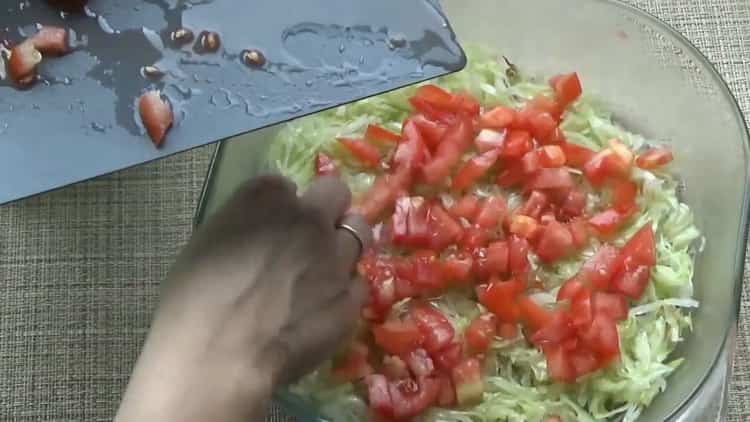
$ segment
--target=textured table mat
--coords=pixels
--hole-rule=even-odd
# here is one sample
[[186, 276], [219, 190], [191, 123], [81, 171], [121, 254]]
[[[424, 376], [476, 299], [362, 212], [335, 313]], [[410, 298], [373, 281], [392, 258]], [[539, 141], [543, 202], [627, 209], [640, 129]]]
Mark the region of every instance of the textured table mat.
[[[175, 255], [190, 235], [192, 217], [213, 148], [207, 147], [0, 209], [0, 421], [82, 421], [111, 420], [146, 331], [159, 285]], [[632, 2], [668, 22], [692, 40], [718, 68], [734, 92], [747, 116], [750, 110], [750, 0], [636, 0]], [[728, 421], [750, 421], [750, 316], [743, 305], [733, 377], [729, 392]], [[268, 421], [278, 422], [286, 420], [277, 409], [272, 409]], [[749, 300], [750, 283], [746, 272], [745, 301]]]

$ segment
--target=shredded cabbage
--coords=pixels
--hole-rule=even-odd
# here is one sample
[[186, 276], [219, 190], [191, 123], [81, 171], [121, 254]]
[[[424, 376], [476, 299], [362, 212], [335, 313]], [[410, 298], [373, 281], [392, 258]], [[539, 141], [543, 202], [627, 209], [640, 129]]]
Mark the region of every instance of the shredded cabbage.
[[[456, 410], [434, 408], [419, 417], [421, 421], [463, 422], [542, 421], [546, 415], [558, 415], [565, 421], [619, 420], [627, 422], [636, 420], [642, 411], [667, 384], [667, 378], [682, 362], [669, 356], [692, 325], [688, 310], [699, 305], [693, 298], [693, 244], [702, 235], [694, 225], [692, 212], [678, 197], [678, 181], [666, 173], [634, 170], [632, 178], [643, 185], [637, 199], [641, 212], [614, 242], [620, 246], [641, 227], [650, 221], [656, 236], [657, 262], [651, 273], [651, 282], [643, 298], [630, 310], [628, 319], [619, 324], [621, 362], [587, 377], [573, 386], [561, 386], [549, 381], [544, 356], [521, 337], [513, 340], [495, 339], [485, 362], [485, 393], [481, 404]], [[313, 176], [313, 158], [318, 151], [324, 151], [339, 160], [346, 160], [334, 141], [335, 137], [361, 134], [370, 122], [397, 131], [409, 111], [407, 99], [416, 88], [409, 87], [295, 121], [285, 126], [270, 149], [270, 163], [301, 186], [307, 185]], [[483, 48], [468, 48], [469, 64], [464, 71], [431, 82], [450, 90], [467, 92], [473, 95], [485, 106], [499, 105], [518, 106], [539, 93], [551, 93], [548, 85], [525, 76], [502, 58]], [[603, 148], [609, 139], [616, 137], [635, 150], [654, 143], [617, 125], [600, 101], [585, 94], [565, 115], [561, 127], [569, 141], [597, 150]], [[363, 421], [366, 404], [357, 395], [353, 384], [334, 384], [328, 375], [330, 367], [325, 365], [293, 387], [292, 391], [317, 405], [322, 414], [334, 421]], [[458, 291], [434, 299], [433, 303], [448, 317], [460, 333], [481, 310], [481, 305], [467, 299], [467, 293]], [[600, 246], [595, 242], [576, 257], [547, 266], [532, 262], [553, 295], [560, 284], [576, 273], [584, 260]], [[343, 175], [356, 193], [361, 192], [372, 182], [371, 176], [352, 171]], [[600, 201], [594, 196], [588, 199], [588, 210], [598, 210]], [[403, 303], [394, 307], [394, 312], [402, 311]]]

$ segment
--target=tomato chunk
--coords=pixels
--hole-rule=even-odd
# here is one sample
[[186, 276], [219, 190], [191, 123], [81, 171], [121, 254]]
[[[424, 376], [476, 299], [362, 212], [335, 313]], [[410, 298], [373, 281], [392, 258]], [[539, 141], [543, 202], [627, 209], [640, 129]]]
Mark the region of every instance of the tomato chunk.
[[564, 108], [571, 104], [577, 99], [579, 98], [582, 93], [582, 87], [577, 73], [570, 73], [568, 74], [563, 74], [555, 76], [550, 80], [550, 84], [554, 91], [557, 101], [562, 108]]
[[645, 225], [634, 235], [629, 239], [623, 247], [618, 258], [618, 269], [622, 268], [627, 271], [633, 270], [639, 266], [645, 266], [650, 267], [656, 265], [655, 242], [654, 235], [651, 223]]
[[611, 203], [613, 208], [620, 213], [627, 214], [632, 212], [636, 207], [636, 200], [638, 189], [637, 185], [630, 180], [618, 179], [612, 184], [612, 199]]
[[562, 310], [557, 310], [549, 313], [549, 319], [547, 323], [534, 331], [530, 337], [530, 341], [537, 346], [542, 347], [559, 344], [575, 335], [575, 330], [574, 330], [571, 318], [568, 313]]
[[471, 276], [474, 265], [473, 257], [466, 253], [461, 252], [447, 256], [444, 260], [442, 266], [445, 278], [459, 284], [465, 284], [471, 280]]
[[509, 130], [507, 133], [502, 146], [500, 156], [504, 158], [519, 158], [521, 157], [532, 149], [532, 140], [531, 135], [529, 132], [522, 130]]
[[578, 294], [582, 290], [586, 289], [586, 286], [579, 280], [575, 276], [562, 284], [561, 288], [558, 291], [556, 299], [558, 302], [567, 300], [572, 301]]
[[632, 212], [625, 214], [620, 212], [613, 208], [609, 208], [596, 214], [589, 219], [589, 223], [599, 236], [606, 237], [613, 235], [622, 227], [629, 218]]
[[411, 170], [407, 169], [400, 169], [393, 173], [378, 176], [363, 198], [362, 202], [354, 207], [355, 211], [365, 217], [368, 222], [375, 224], [381, 215], [393, 206], [399, 194], [410, 186], [412, 182]]
[[523, 167], [520, 161], [505, 162], [502, 169], [498, 174], [496, 180], [496, 184], [501, 187], [510, 188], [520, 184], [525, 178]]
[[566, 189], [573, 188], [575, 183], [569, 171], [565, 168], [545, 168], [538, 171], [525, 185], [525, 190]]
[[512, 274], [520, 274], [526, 272], [528, 265], [528, 259], [529, 243], [523, 238], [515, 235], [511, 235], [509, 241], [509, 268]]
[[497, 322], [494, 315], [490, 314], [483, 314], [474, 319], [465, 330], [464, 335], [467, 344], [471, 350], [477, 353], [483, 353], [488, 349], [494, 338], [497, 333]]
[[506, 340], [510, 340], [515, 339], [518, 335], [518, 328], [516, 323], [508, 322], [501, 322], [498, 328], [498, 332], [499, 336]]
[[618, 251], [613, 247], [609, 245], [604, 245], [598, 249], [594, 255], [586, 261], [579, 272], [578, 277], [582, 282], [600, 290], [607, 290], [610, 282], [615, 274], [618, 255]]
[[518, 301], [521, 319], [528, 328], [533, 332], [534, 332], [549, 324], [552, 318], [552, 314], [548, 311], [526, 296], [521, 296]]
[[385, 376], [390, 380], [397, 380], [410, 378], [411, 376], [409, 369], [405, 361], [401, 358], [397, 356], [385, 355], [383, 358], [382, 371]]
[[650, 268], [646, 266], [638, 266], [631, 270], [622, 270], [612, 281], [612, 291], [620, 293], [634, 300], [638, 300], [643, 294], [648, 284], [650, 276]]
[[344, 138], [338, 138], [337, 141], [348, 150], [361, 166], [368, 168], [376, 168], [380, 163], [380, 152], [376, 147], [360, 139]]
[[315, 168], [315, 174], [318, 176], [334, 175], [338, 175], [338, 171], [335, 164], [331, 158], [324, 153], [320, 152], [316, 154], [314, 166]]
[[403, 131], [403, 140], [397, 146], [393, 155], [392, 161], [395, 168], [404, 168], [413, 171], [420, 169], [423, 164], [430, 159], [429, 152], [427, 148], [420, 132], [416, 125], [412, 121], [408, 121], [404, 124]]
[[532, 191], [525, 203], [517, 211], [518, 214], [525, 215], [538, 220], [549, 204], [549, 199], [547, 195], [540, 191]]
[[412, 374], [417, 378], [431, 375], [435, 369], [432, 359], [428, 354], [425, 349], [419, 348], [409, 352], [406, 356], [405, 361]]
[[404, 126], [409, 122], [413, 122], [418, 128], [426, 144], [431, 151], [435, 151], [449, 127], [441, 122], [431, 120], [422, 114], [417, 114], [410, 117], [405, 121]]
[[576, 377], [576, 371], [568, 355], [561, 346], [553, 346], [545, 350], [545, 354], [547, 362], [547, 368], [551, 379], [556, 382], [563, 383], [570, 383], [574, 381]]
[[429, 305], [424, 304], [412, 307], [409, 313], [424, 337], [424, 347], [429, 353], [437, 352], [452, 342], [454, 335], [454, 328], [445, 316], [440, 311]]
[[521, 214], [512, 216], [509, 231], [511, 233], [527, 239], [534, 239], [542, 228], [534, 218]]
[[491, 280], [490, 283], [477, 286], [476, 290], [479, 302], [495, 315], [503, 322], [515, 322], [519, 316], [519, 310], [515, 302], [519, 294], [523, 291], [524, 287], [522, 283], [517, 280], [503, 281]]
[[392, 416], [394, 409], [389, 390], [389, 384], [387, 379], [384, 375], [378, 374], [374, 374], [367, 377], [365, 381], [368, 391], [368, 400], [370, 408], [380, 414], [387, 416]]
[[483, 200], [480, 210], [474, 222], [481, 228], [493, 228], [499, 226], [507, 211], [507, 203], [503, 197], [498, 195], [496, 196], [489, 197]]
[[464, 405], [475, 403], [481, 400], [483, 394], [484, 388], [483, 382], [481, 376], [481, 363], [475, 358], [467, 358], [457, 365], [452, 372], [452, 378], [456, 391], [456, 397], [459, 404]]
[[600, 313], [594, 316], [592, 323], [587, 329], [580, 333], [580, 339], [593, 351], [594, 351], [602, 362], [608, 362], [619, 356], [619, 337], [615, 321], [608, 316]]
[[473, 185], [494, 165], [498, 158], [499, 151], [494, 149], [493, 149], [471, 159], [459, 170], [453, 178], [452, 185], [452, 189], [458, 191], [465, 190]]
[[552, 263], [572, 252], [574, 244], [573, 236], [567, 228], [558, 222], [554, 221], [545, 226], [542, 230], [535, 251], [540, 260], [545, 263]]
[[408, 380], [390, 381], [388, 388], [393, 406], [393, 415], [396, 419], [401, 420], [411, 418], [419, 414], [430, 406], [437, 400], [441, 387], [440, 383], [436, 378], [424, 377], [416, 381], [412, 380]]
[[425, 339], [423, 334], [414, 322], [408, 321], [386, 321], [384, 324], [372, 326], [375, 343], [389, 353], [397, 355], [403, 355], [421, 346]]
[[460, 162], [462, 154], [471, 144], [473, 140], [473, 126], [471, 122], [466, 119], [459, 119], [458, 122], [449, 127], [438, 146], [431, 161], [422, 168], [422, 178], [426, 183], [435, 185], [444, 180], [450, 173], [454, 166]]
[[453, 218], [440, 204], [433, 204], [430, 209], [429, 222], [430, 243], [429, 244], [430, 248], [436, 251], [440, 251], [453, 244], [457, 243], [463, 236], [464, 230], [460, 223]]
[[449, 212], [456, 218], [462, 218], [473, 222], [480, 210], [480, 202], [479, 198], [471, 194], [467, 194], [456, 200], [453, 205], [449, 208]]
[[497, 150], [499, 152], [504, 142], [507, 131], [497, 131], [489, 129], [482, 129], [475, 139], [474, 143], [477, 150], [482, 153], [492, 150]]
[[480, 119], [480, 126], [484, 128], [501, 129], [506, 128], [512, 124], [516, 117], [517, 111], [509, 107], [498, 106], [484, 113]]
[[616, 321], [618, 321], [626, 319], [628, 315], [628, 307], [627, 302], [623, 296], [617, 294], [602, 292], [596, 292], [592, 294], [591, 303], [593, 315], [604, 314]]
[[669, 149], [663, 148], [650, 148], [636, 158], [636, 166], [643, 169], [650, 170], [663, 166], [669, 163], [673, 160], [673, 154]]
[[450, 371], [461, 361], [462, 355], [462, 346], [458, 343], [452, 343], [441, 350], [432, 354], [436, 367], [444, 371]]
[[588, 148], [570, 143], [562, 144], [562, 148], [565, 154], [567, 165], [578, 169], [583, 169], [584, 165], [595, 155], [594, 151]]
[[456, 393], [454, 388], [453, 383], [450, 377], [446, 375], [442, 375], [437, 378], [440, 382], [440, 392], [437, 399], [437, 405], [442, 407], [446, 407], [453, 406], [456, 402]]
[[392, 243], [395, 245], [419, 248], [429, 247], [431, 240], [430, 219], [430, 208], [422, 197], [405, 197], [397, 199], [395, 209], [392, 220]]
[[401, 135], [398, 134], [374, 124], [370, 124], [367, 128], [365, 134], [365, 139], [373, 141], [396, 144], [401, 141]]

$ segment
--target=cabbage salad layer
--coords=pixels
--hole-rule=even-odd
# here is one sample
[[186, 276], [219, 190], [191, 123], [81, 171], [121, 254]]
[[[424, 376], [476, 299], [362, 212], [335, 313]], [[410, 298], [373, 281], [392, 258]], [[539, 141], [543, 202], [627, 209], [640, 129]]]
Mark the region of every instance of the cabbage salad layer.
[[[692, 212], [677, 196], [677, 181], [667, 173], [646, 171], [634, 168], [632, 177], [643, 184], [637, 202], [641, 211], [612, 243], [619, 247], [647, 222], [651, 222], [656, 235], [657, 263], [651, 273], [651, 281], [641, 300], [630, 309], [628, 319], [618, 324], [621, 354], [620, 361], [571, 385], [559, 385], [549, 380], [544, 355], [522, 337], [509, 341], [496, 338], [486, 357], [484, 371], [485, 390], [481, 404], [455, 410], [432, 408], [420, 416], [418, 420], [454, 422], [541, 421], [548, 415], [558, 415], [565, 421], [615, 420], [634, 421], [666, 386], [668, 377], [683, 361], [670, 354], [691, 328], [689, 309], [699, 306], [693, 298], [693, 256], [691, 247], [701, 235], [694, 225]], [[417, 88], [410, 87], [347, 105], [290, 123], [280, 132], [269, 153], [270, 165], [292, 179], [302, 188], [312, 181], [314, 156], [319, 150], [336, 155], [335, 138], [360, 135], [371, 122], [398, 133], [410, 109], [407, 100]], [[469, 92], [486, 108], [498, 105], [517, 107], [538, 94], [552, 92], [544, 81], [528, 77], [497, 54], [479, 47], [468, 48], [469, 63], [465, 71], [429, 82], [454, 92]], [[609, 139], [617, 138], [634, 150], [651, 143], [639, 135], [631, 133], [616, 124], [600, 102], [585, 94], [565, 114], [561, 127], [568, 141], [596, 150], [604, 148]], [[330, 378], [330, 365], [325, 365], [291, 388], [294, 393], [300, 395], [332, 421], [361, 421], [366, 419], [367, 405], [354, 384], [338, 384]], [[599, 246], [593, 239], [589, 247], [572, 258], [544, 267], [532, 262], [548, 289], [548, 293], [537, 293], [534, 301], [554, 303], [557, 290], [563, 282], [576, 274], [582, 264]], [[480, 312], [479, 305], [462, 292], [450, 292], [432, 301], [449, 319], [459, 334]], [[366, 190], [373, 178], [369, 173], [343, 173], [355, 195]], [[595, 211], [601, 198], [589, 194], [587, 208]], [[508, 207], [514, 207], [511, 195]]]

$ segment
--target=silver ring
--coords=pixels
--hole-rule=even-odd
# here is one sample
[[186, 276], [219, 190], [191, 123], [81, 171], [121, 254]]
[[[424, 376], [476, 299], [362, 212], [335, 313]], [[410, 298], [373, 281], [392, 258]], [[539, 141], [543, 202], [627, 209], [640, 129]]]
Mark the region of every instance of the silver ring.
[[346, 231], [352, 235], [356, 240], [358, 242], [359, 248], [358, 256], [361, 256], [364, 251], [364, 243], [360, 236], [355, 229], [351, 226], [345, 223], [340, 223], [336, 225], [336, 229], [342, 229]]

